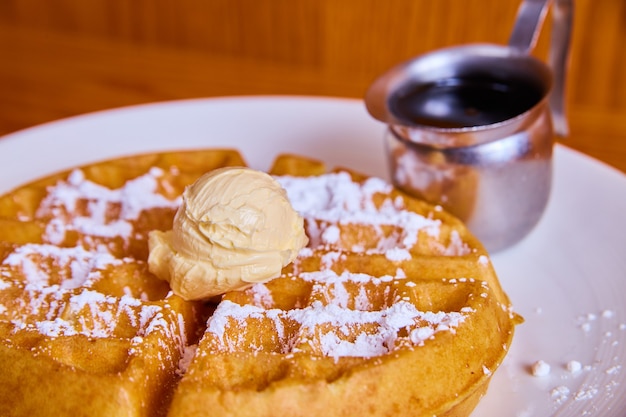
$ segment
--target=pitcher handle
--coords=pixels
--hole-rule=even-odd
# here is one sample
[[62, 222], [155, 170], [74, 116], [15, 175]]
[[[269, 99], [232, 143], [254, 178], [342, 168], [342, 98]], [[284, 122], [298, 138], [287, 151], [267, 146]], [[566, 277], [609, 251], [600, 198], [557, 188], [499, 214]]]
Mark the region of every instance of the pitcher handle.
[[534, 48], [549, 6], [552, 0], [524, 0], [519, 7], [513, 29], [509, 39], [509, 46], [524, 54], [529, 54]]
[[568, 135], [569, 129], [565, 109], [566, 76], [569, 59], [574, 8], [574, 0], [555, 0], [553, 10], [553, 21], [550, 50], [548, 59], [550, 68], [552, 69], [554, 78], [553, 83], [553, 89], [549, 98], [549, 102], [553, 120], [554, 130], [557, 135], [564, 137]]
[[564, 137], [568, 135], [569, 129], [565, 109], [566, 74], [569, 60], [569, 55], [573, 18], [574, 0], [524, 0], [519, 7], [514, 27], [509, 40], [509, 46], [523, 54], [530, 54], [534, 48], [549, 6], [553, 3], [553, 23], [548, 64], [553, 74], [553, 87], [549, 98], [549, 102], [555, 134]]

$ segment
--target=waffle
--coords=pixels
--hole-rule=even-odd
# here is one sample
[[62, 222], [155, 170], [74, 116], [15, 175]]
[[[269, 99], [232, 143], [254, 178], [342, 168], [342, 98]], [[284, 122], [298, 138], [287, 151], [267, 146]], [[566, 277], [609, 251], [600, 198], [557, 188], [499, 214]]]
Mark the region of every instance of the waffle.
[[324, 164], [300, 157], [285, 155], [277, 159], [271, 171], [286, 190], [295, 209], [303, 215], [310, 244], [284, 272], [280, 278], [239, 291], [225, 294], [214, 312], [175, 393], [169, 416], [336, 416], [357, 415], [468, 416], [486, 390], [491, 376], [505, 355], [519, 317], [514, 314], [482, 246], [457, 219], [438, 208], [407, 197], [384, 182], [342, 169], [327, 174]]
[[438, 208], [410, 198], [382, 182], [340, 168], [330, 173], [321, 162], [290, 155], [279, 156], [270, 171], [286, 190], [295, 208], [303, 215], [310, 243], [278, 278], [204, 303], [183, 301], [146, 269], [148, 231], [169, 229], [183, 189], [203, 173], [219, 167], [246, 165], [240, 155], [231, 149], [141, 155], [104, 162], [55, 175], [16, 189], [0, 199], [0, 367], [0, 415], [179, 416], [362, 415], [467, 416], [485, 392], [491, 376], [505, 355], [520, 317], [514, 314], [482, 246], [459, 221]]
[[206, 306], [187, 302], [170, 293], [168, 285], [149, 274], [146, 262], [148, 253], [147, 234], [151, 229], [169, 229], [182, 190], [204, 172], [222, 166], [244, 164], [237, 152], [215, 151], [136, 156], [97, 164], [63, 173], [23, 186], [0, 198], [0, 395], [0, 416], [165, 416], [172, 391], [179, 378], [179, 362], [188, 344], [195, 341], [204, 327]]

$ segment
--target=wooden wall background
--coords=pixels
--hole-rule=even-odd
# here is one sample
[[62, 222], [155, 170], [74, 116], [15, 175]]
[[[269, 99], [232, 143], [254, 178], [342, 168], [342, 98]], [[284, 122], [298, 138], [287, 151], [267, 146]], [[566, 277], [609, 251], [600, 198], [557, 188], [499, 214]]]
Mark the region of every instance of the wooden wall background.
[[[0, 135], [50, 120], [107, 108], [155, 101], [208, 96], [251, 94], [295, 94], [361, 97], [374, 78], [391, 66], [405, 59], [439, 47], [470, 42], [506, 43], [520, 2], [515, 0], [101, 0], [0, 0]], [[563, 142], [626, 171], [626, 0], [577, 0], [567, 100], [572, 134]], [[545, 57], [549, 28], [547, 24], [535, 54]]]

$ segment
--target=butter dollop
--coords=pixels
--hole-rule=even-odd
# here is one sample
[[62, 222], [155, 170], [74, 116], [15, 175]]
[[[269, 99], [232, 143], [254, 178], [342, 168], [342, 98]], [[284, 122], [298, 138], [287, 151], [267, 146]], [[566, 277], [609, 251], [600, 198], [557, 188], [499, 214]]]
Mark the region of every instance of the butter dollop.
[[292, 207], [285, 190], [267, 173], [243, 167], [227, 167], [206, 173], [184, 191], [182, 204], [175, 215], [172, 231], [150, 231], [149, 236], [149, 270], [160, 278], [168, 281], [174, 293], [188, 300], [204, 299], [233, 290], [242, 289], [256, 282], [265, 282], [280, 275], [282, 268], [292, 262], [300, 251], [309, 242], [304, 230], [304, 220]]

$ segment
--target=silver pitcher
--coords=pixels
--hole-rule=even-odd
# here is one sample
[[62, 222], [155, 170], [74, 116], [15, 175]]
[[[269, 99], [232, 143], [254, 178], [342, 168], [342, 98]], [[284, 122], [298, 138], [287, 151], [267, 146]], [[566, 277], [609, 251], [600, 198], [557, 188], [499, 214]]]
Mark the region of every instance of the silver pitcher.
[[553, 6], [553, 23], [549, 66], [530, 55], [551, 1], [547, 0], [523, 0], [508, 45], [472, 44], [436, 50], [396, 66], [375, 81], [365, 95], [366, 108], [373, 117], [388, 124], [385, 141], [393, 181], [396, 186], [409, 193], [441, 206], [460, 218], [492, 253], [517, 243], [530, 232], [540, 219], [549, 199], [552, 179], [552, 153], [555, 135], [566, 136], [568, 129], [564, 109], [564, 90], [571, 31], [573, 0], [555, 0]]

